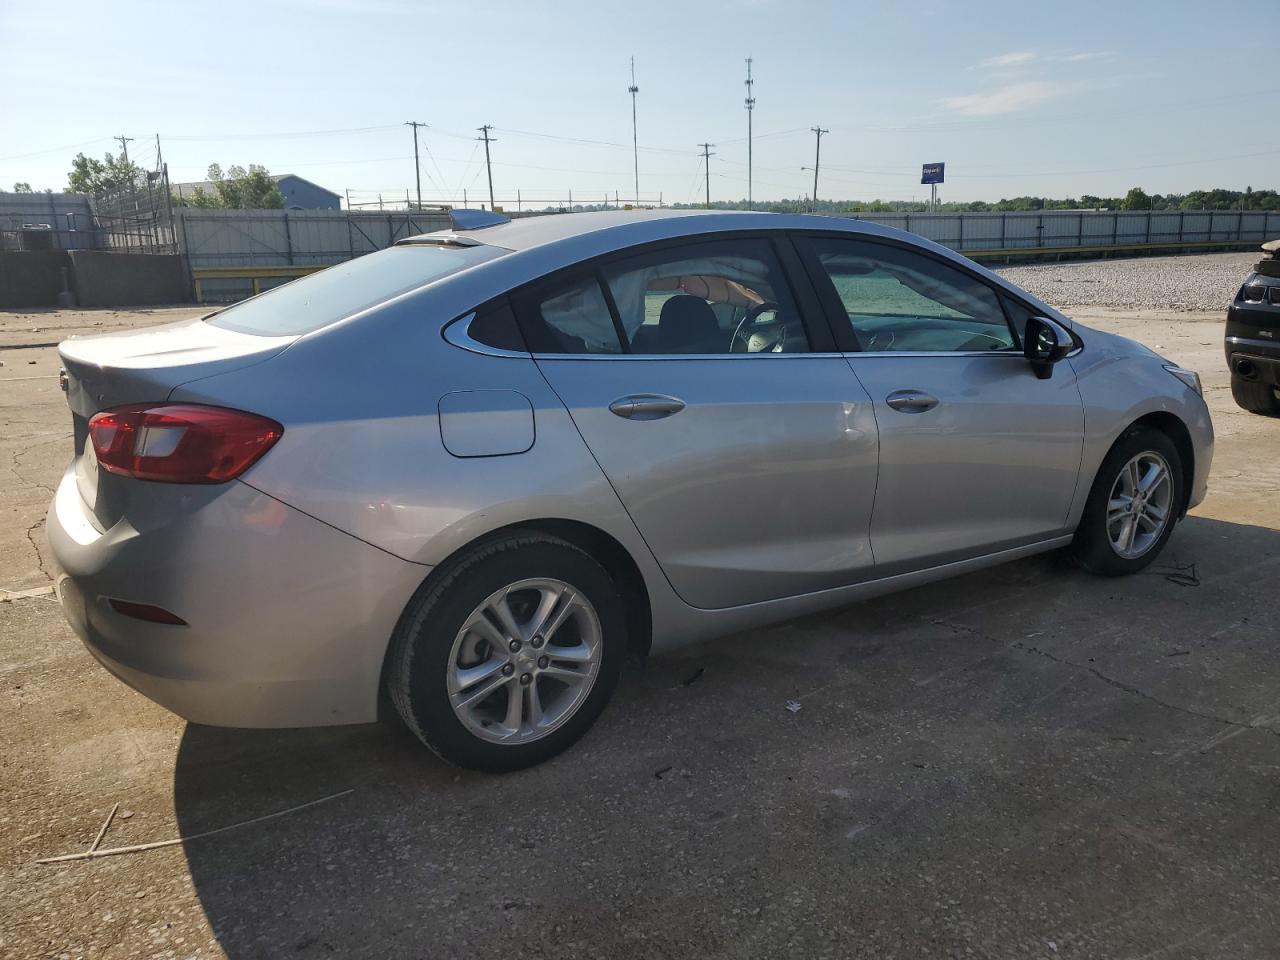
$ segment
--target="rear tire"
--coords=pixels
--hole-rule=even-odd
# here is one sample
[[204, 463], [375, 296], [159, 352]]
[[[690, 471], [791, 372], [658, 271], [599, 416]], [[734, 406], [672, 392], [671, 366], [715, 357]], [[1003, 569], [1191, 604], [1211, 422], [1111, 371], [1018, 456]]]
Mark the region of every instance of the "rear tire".
[[428, 581], [405, 609], [392, 641], [386, 674], [388, 691], [399, 716], [422, 742], [443, 758], [462, 767], [491, 772], [513, 771], [543, 762], [568, 748], [590, 728], [614, 692], [627, 648], [627, 628], [623, 599], [609, 575], [590, 555], [565, 540], [530, 531], [477, 545]]
[[1231, 389], [1233, 398], [1239, 407], [1252, 413], [1270, 416], [1280, 416], [1280, 402], [1276, 395], [1276, 388], [1267, 384], [1246, 380], [1235, 375], [1231, 376]]
[[[1177, 447], [1165, 433], [1151, 427], [1134, 427], [1121, 436], [1104, 459], [1092, 486], [1072, 548], [1076, 557], [1085, 568], [1100, 576], [1120, 576], [1138, 572], [1151, 563], [1161, 551], [1172, 532], [1185, 499], [1182, 462]], [[1142, 485], [1150, 477], [1151, 488], [1142, 492]], [[1155, 480], [1158, 470], [1165, 472], [1163, 477]]]

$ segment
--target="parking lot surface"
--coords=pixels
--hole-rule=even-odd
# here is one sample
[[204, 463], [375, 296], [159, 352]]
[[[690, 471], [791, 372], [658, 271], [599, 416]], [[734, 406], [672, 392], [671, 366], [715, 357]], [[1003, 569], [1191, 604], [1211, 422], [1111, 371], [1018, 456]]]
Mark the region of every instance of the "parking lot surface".
[[[1280, 955], [1280, 422], [1244, 414], [1232, 405], [1221, 350], [1223, 311], [1193, 312], [1157, 300], [1123, 310], [1093, 303], [1066, 309], [1084, 323], [1131, 336], [1202, 374], [1219, 439], [1209, 493], [1144, 576], [1097, 580], [1054, 554], [706, 644], [629, 670], [608, 712], [578, 747], [543, 767], [499, 778], [447, 768], [396, 724], [302, 731], [240, 731], [190, 726], [116, 682], [82, 649], [48, 592], [56, 572], [42, 530], [48, 499], [70, 453], [70, 428], [52, 343], [73, 332], [98, 332], [196, 315], [197, 309], [0, 314], [0, 727], [0, 955], [16, 957], [881, 957], [1260, 958]], [[350, 790], [343, 797], [173, 847], [45, 866], [35, 860], [86, 849], [118, 802], [103, 848], [196, 835]]]

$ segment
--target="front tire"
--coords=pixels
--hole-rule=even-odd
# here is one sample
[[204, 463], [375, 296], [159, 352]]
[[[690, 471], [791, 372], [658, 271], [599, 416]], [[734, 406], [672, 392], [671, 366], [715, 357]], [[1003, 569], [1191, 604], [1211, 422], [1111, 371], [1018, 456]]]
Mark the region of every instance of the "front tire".
[[1171, 534], [1185, 499], [1181, 458], [1175, 444], [1164, 432], [1148, 427], [1136, 427], [1125, 433], [1108, 452], [1093, 483], [1073, 545], [1074, 554], [1086, 569], [1101, 576], [1117, 576], [1136, 573], [1151, 563], [1159, 554]]
[[1280, 401], [1277, 397], [1276, 388], [1268, 384], [1250, 381], [1234, 375], [1231, 378], [1231, 389], [1233, 398], [1239, 407], [1252, 413], [1270, 416], [1280, 416]]
[[494, 772], [511, 771], [538, 764], [565, 750], [587, 731], [607, 704], [617, 683], [627, 645], [624, 603], [611, 577], [589, 554], [561, 539], [531, 531], [479, 544], [423, 585], [400, 619], [389, 653], [387, 684], [394, 707], [409, 728], [440, 757], [465, 768]]

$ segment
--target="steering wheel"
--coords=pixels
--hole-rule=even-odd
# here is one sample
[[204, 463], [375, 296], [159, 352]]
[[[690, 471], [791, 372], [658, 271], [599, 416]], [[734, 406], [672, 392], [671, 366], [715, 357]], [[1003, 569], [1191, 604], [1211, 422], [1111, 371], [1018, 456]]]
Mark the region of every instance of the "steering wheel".
[[[1009, 350], [1011, 345], [995, 336], [984, 332], [964, 331], [972, 336], [956, 349], [963, 350]], [[988, 347], [983, 346], [981, 341], [991, 341], [992, 346]]]
[[[772, 311], [777, 311], [781, 308], [778, 303], [771, 301], [765, 301], [749, 309], [735, 327], [729, 345], [728, 353], [743, 352], [748, 352], [748, 339], [741, 336], [743, 329], [756, 320], [760, 315]], [[740, 342], [743, 346], [742, 350], [735, 349]]]

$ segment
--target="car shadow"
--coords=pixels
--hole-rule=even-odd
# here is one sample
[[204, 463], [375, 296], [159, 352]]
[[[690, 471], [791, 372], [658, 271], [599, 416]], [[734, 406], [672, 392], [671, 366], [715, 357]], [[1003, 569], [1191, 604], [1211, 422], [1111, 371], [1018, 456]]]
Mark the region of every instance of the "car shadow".
[[[252, 731], [187, 726], [175, 764], [175, 803], [181, 834], [188, 837], [350, 790], [321, 804], [183, 845], [193, 884], [219, 945], [229, 956], [546, 956], [814, 954], [839, 943], [921, 956], [963, 949], [964, 937], [1021, 945], [1075, 929], [1100, 956], [1154, 949], [1189, 925], [1239, 918], [1258, 943], [1280, 942], [1279, 918], [1239, 901], [1215, 876], [1270, 876], [1265, 860], [1280, 841], [1280, 818], [1251, 815], [1273, 803], [1280, 739], [1264, 729], [1280, 676], [1274, 580], [1280, 561], [1280, 532], [1192, 517], [1149, 574], [1116, 581], [1092, 578], [1055, 553], [784, 624], [748, 631], [631, 668], [604, 718], [575, 749], [541, 767], [501, 777], [448, 767], [396, 722], [319, 730]], [[1118, 902], [1146, 904], [1120, 928], [1105, 924]], [[1195, 752], [1225, 731], [1240, 734], [1221, 746]]]

